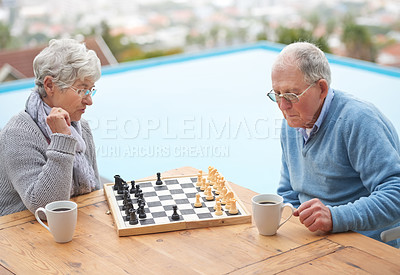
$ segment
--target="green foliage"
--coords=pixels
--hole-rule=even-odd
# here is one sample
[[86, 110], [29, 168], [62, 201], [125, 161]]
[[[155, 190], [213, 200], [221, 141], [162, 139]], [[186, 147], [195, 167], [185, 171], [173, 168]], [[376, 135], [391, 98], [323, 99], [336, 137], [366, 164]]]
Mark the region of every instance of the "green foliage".
[[332, 17], [328, 19], [326, 23], [326, 35], [331, 35], [334, 31], [337, 24], [336, 19]]
[[5, 49], [11, 42], [11, 36], [9, 28], [9, 26], [1, 22], [0, 23], [0, 49]]
[[263, 41], [267, 40], [267, 36], [265, 32], [261, 32], [257, 34], [256, 40], [259, 41]]
[[316, 12], [312, 12], [308, 17], [308, 22], [311, 24], [313, 29], [316, 29], [321, 22], [321, 20], [318, 13]]
[[303, 28], [288, 28], [281, 26], [277, 29], [278, 42], [277, 40], [278, 43], [286, 44], [290, 44], [294, 42], [305, 41], [312, 43], [313, 43], [318, 46], [321, 50], [325, 52], [330, 53], [331, 51], [328, 45], [326, 37], [322, 36], [323, 37], [314, 37], [312, 32], [307, 30]]
[[355, 24], [353, 21], [345, 21], [343, 31], [342, 37], [341, 38], [346, 48], [347, 55], [350, 57], [370, 61], [375, 61], [376, 50], [370, 33], [367, 27]]
[[198, 33], [200, 34], [188, 34], [186, 37], [186, 43], [189, 45], [199, 45], [204, 46], [206, 43], [206, 39], [205, 35]]
[[179, 48], [174, 48], [165, 50], [161, 50], [143, 51], [138, 48], [130, 48], [121, 53], [120, 58], [122, 61], [121, 62], [138, 60], [152, 58], [171, 55], [178, 54], [183, 52], [183, 49]]
[[105, 42], [108, 46], [119, 63], [123, 62], [144, 59], [176, 54], [184, 52], [179, 48], [166, 49], [166, 50], [157, 49], [148, 51], [143, 50], [137, 44], [128, 41], [130, 40], [122, 34], [115, 35], [111, 35], [109, 27], [107, 23], [103, 21], [100, 25], [101, 29], [101, 34]]

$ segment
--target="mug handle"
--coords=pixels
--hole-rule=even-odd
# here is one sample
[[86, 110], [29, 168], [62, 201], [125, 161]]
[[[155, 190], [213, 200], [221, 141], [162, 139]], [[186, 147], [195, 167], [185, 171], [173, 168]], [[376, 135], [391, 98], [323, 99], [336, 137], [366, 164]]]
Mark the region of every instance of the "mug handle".
[[39, 216], [39, 211], [42, 211], [47, 218], [45, 210], [43, 207], [39, 207], [35, 212], [35, 217], [39, 223], [43, 226], [49, 231], [50, 231], [49, 227], [43, 223]]
[[282, 208], [282, 212], [285, 207], [289, 207], [291, 209], [291, 213], [283, 222], [279, 224], [278, 228], [282, 226], [285, 223], [291, 218], [293, 214], [295, 209], [294, 208], [291, 203], [287, 203], [283, 204]]

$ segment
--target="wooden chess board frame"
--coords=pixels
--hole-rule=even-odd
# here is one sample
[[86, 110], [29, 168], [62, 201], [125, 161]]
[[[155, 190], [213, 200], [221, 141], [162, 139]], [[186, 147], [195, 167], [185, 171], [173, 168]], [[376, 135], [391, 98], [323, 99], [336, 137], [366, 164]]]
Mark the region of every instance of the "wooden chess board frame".
[[[248, 211], [243, 203], [239, 198], [231, 187], [228, 181], [226, 181], [225, 185], [229, 191], [232, 191], [237, 202], [236, 202], [242, 209], [244, 213], [237, 215], [210, 218], [206, 219], [201, 219], [193, 221], [174, 221], [169, 223], [134, 226], [130, 227], [126, 225], [122, 215], [113, 189], [115, 183], [104, 183], [104, 193], [109, 205], [110, 210], [114, 221], [118, 236], [126, 236], [147, 234], [165, 232], [200, 228], [222, 226], [240, 224], [251, 223], [251, 215]], [[197, 178], [197, 174], [195, 175], [176, 176], [168, 177], [162, 177], [162, 181], [182, 178]], [[147, 179], [143, 180], [135, 181], [136, 184], [147, 182], [154, 182], [156, 181]], [[203, 174], [204, 178], [208, 174]]]

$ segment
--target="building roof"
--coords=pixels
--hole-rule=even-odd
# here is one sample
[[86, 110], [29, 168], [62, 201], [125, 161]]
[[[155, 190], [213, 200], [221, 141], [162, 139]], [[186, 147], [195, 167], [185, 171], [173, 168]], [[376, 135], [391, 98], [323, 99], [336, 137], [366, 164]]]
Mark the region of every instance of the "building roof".
[[[48, 45], [39, 46], [39, 47], [25, 49], [15, 50], [8, 50], [0, 52], [0, 83], [8, 80], [12, 80], [35, 77], [34, 76], [32, 65], [34, 58]], [[109, 65], [114, 65], [118, 63], [108, 47], [104, 41], [101, 36], [85, 38], [85, 43], [88, 49], [94, 50], [99, 58], [102, 66]]]
[[387, 66], [400, 67], [400, 43], [397, 43], [386, 47], [381, 50], [377, 59], [377, 62], [382, 65]]

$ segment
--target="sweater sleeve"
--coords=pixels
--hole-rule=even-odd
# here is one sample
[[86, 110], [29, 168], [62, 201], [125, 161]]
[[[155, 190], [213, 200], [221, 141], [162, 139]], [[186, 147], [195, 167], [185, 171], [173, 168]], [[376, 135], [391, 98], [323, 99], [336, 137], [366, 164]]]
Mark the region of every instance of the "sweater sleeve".
[[7, 137], [5, 146], [3, 147], [5, 151], [3, 155], [7, 158], [6, 166], [6, 171], [11, 182], [27, 209], [33, 212], [39, 207], [44, 207], [47, 203], [58, 200], [68, 200], [70, 197], [74, 156], [76, 141], [72, 136], [60, 134], [53, 134], [49, 145], [41, 132], [30, 125], [21, 122], [19, 126], [7, 129]]
[[300, 206], [300, 201], [298, 196], [298, 192], [294, 191], [291, 185], [290, 178], [289, 174], [290, 175], [287, 164], [286, 159], [286, 155], [285, 148], [282, 143], [286, 141], [285, 134], [285, 126], [282, 127], [281, 138], [282, 156], [281, 161], [282, 159], [281, 175], [277, 191], [278, 195], [282, 196], [284, 198], [284, 202], [286, 203], [290, 203], [296, 208]]
[[96, 151], [95, 145], [93, 137], [91, 130], [87, 121], [83, 119], [81, 119], [82, 131], [83, 137], [85, 142], [87, 146], [86, 155], [88, 159], [90, 164], [92, 165], [95, 175], [97, 179], [96, 188], [96, 190], [102, 188], [97, 164]]
[[365, 188], [369, 191], [370, 195], [344, 205], [329, 207], [332, 213], [333, 227], [333, 232], [341, 232], [351, 230], [362, 231], [378, 229], [393, 224], [400, 219], [400, 157], [399, 155], [400, 149], [398, 137], [393, 127], [389, 121], [381, 115], [375, 112], [368, 113], [357, 113], [358, 118], [351, 122], [347, 121], [344, 133], [347, 144], [348, 157], [355, 171], [359, 173], [362, 182]]

